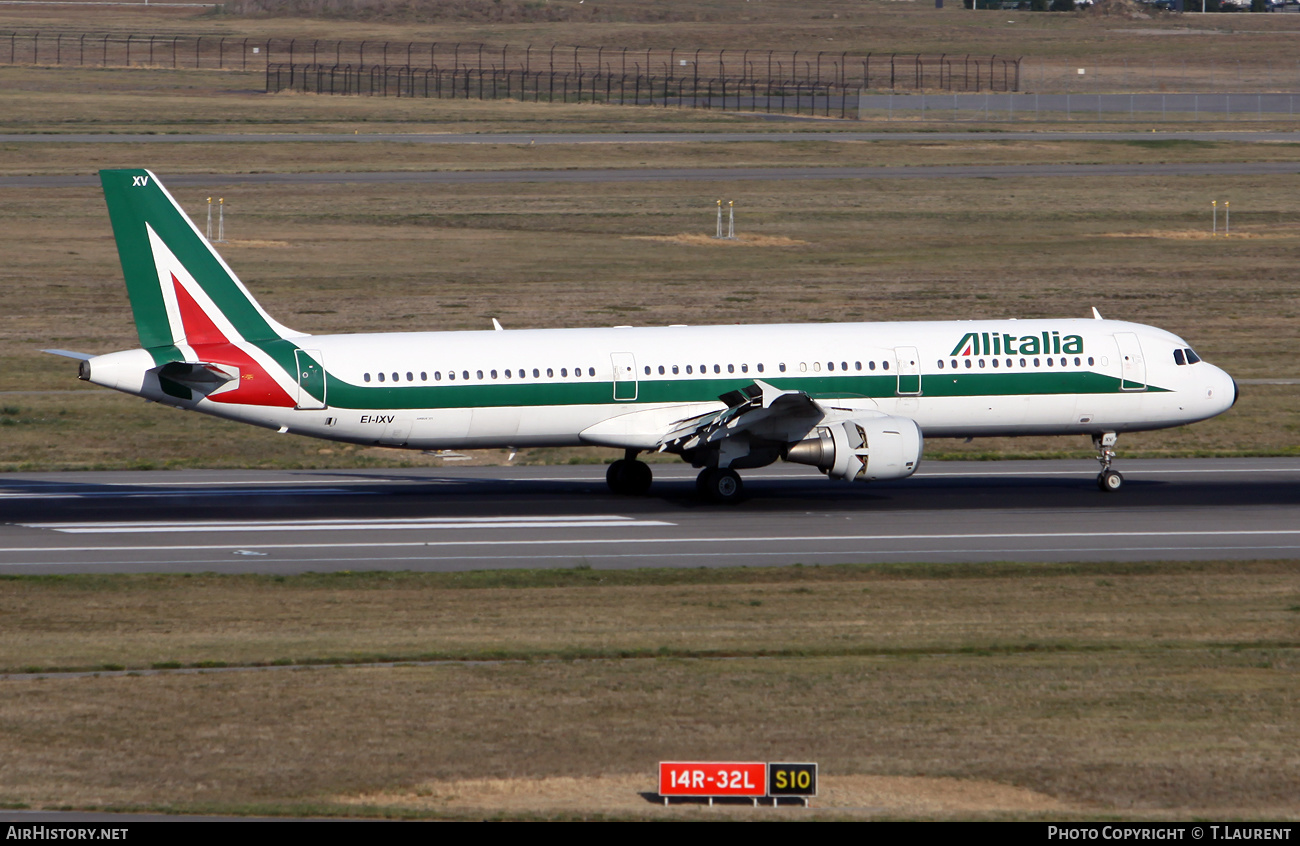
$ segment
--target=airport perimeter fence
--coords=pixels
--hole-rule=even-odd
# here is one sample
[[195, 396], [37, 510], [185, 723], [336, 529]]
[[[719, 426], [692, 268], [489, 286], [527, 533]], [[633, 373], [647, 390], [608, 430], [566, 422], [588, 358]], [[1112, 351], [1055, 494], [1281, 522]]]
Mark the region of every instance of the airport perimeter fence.
[[801, 80], [749, 82], [691, 77], [666, 78], [633, 74], [625, 75], [467, 70], [274, 64], [267, 67], [266, 86], [267, 93], [287, 91], [312, 94], [479, 100], [510, 99], [529, 102], [593, 103], [752, 112], [845, 118], [858, 118], [860, 89], [826, 84], [807, 83]]
[[560, 79], [625, 77], [679, 81], [688, 78], [694, 86], [708, 79], [725, 80], [730, 84], [797, 84], [804, 86], [884, 90], [1019, 91], [1020, 60], [992, 55], [925, 55], [894, 53], [851, 54], [845, 51], [714, 50], [674, 48], [646, 49], [550, 45], [543, 47], [457, 42], [337, 41], [324, 39], [209, 37], [152, 34], [0, 31], [0, 63], [27, 65], [184, 68], [267, 72], [273, 65], [304, 65], [361, 70], [403, 68], [409, 73], [424, 71], [534, 77], [539, 73]]

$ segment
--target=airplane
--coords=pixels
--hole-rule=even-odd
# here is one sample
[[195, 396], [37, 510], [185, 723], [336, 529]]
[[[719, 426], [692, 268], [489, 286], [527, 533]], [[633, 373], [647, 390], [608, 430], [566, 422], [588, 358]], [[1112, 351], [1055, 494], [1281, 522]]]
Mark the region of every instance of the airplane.
[[1089, 435], [1101, 466], [1096, 485], [1108, 493], [1122, 488], [1123, 476], [1112, 467], [1118, 434], [1184, 425], [1216, 416], [1235, 404], [1238, 386], [1226, 372], [1200, 359], [1186, 341], [1164, 330], [1134, 323], [1093, 318], [507, 330], [493, 318], [493, 330], [310, 335], [287, 328], [268, 315], [152, 172], [145, 169], [101, 170], [101, 179], [141, 347], [102, 355], [47, 350], [80, 360], [78, 378], [149, 400], [289, 433], [357, 444], [423, 450], [581, 446], [614, 447], [625, 454], [607, 467], [607, 486], [618, 495], [645, 495], [653, 480], [642, 453], [670, 452], [700, 469], [696, 489], [704, 499], [731, 504], [743, 497], [739, 471], [783, 460], [815, 467], [834, 481], [903, 480], [918, 469], [926, 438], [1050, 435]]

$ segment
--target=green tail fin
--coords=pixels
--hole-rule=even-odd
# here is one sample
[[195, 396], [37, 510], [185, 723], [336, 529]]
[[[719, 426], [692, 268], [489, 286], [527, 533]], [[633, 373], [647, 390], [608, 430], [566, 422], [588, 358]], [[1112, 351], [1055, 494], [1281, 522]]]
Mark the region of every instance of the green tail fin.
[[270, 318], [152, 172], [144, 169], [101, 170], [101, 179], [137, 329], [143, 348], [155, 348], [187, 343], [186, 333], [208, 340], [221, 336], [232, 341], [240, 339], [255, 342], [302, 336]]

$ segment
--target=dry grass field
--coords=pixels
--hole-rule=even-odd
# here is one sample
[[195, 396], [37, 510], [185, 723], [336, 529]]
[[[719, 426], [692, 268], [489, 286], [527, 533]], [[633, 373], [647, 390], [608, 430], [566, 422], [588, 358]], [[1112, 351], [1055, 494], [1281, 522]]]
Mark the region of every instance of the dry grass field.
[[[1094, 305], [1106, 316], [1160, 325], [1188, 338], [1204, 356], [1243, 380], [1297, 378], [1295, 259], [1300, 242], [1296, 195], [1288, 181], [1261, 177], [1144, 178], [673, 183], [312, 186], [291, 189], [253, 184], [224, 188], [229, 242], [221, 251], [272, 313], [291, 327], [310, 332], [487, 328], [494, 316], [510, 327], [996, 317], [1087, 316]], [[0, 403], [0, 466], [14, 469], [152, 466], [321, 466], [430, 460], [291, 439], [153, 406], [79, 384], [68, 362], [37, 352], [48, 346], [102, 353], [136, 344], [106, 215], [93, 188], [0, 192], [8, 261], [0, 270], [0, 306], [8, 316], [0, 335]], [[1216, 420], [1185, 429], [1124, 438], [1125, 455], [1291, 454], [1297, 445], [1297, 396], [1291, 385], [1247, 385], [1237, 409]], [[792, 160], [886, 161], [952, 161], [961, 144], [794, 144]], [[932, 444], [929, 455], [1048, 455], [1089, 450], [1084, 439]], [[547, 147], [471, 150], [483, 167], [572, 167], [579, 152]], [[427, 146], [398, 151], [352, 147], [329, 155], [307, 145], [338, 166], [398, 167], [402, 158], [445, 160], [455, 152]], [[134, 163], [148, 153], [174, 162], [203, 148], [166, 144], [147, 151], [70, 144], [97, 166]], [[760, 239], [717, 250], [697, 244], [711, 229], [717, 196], [736, 200], [740, 234]], [[667, 163], [671, 150], [618, 144], [589, 157], [649, 166]], [[1234, 237], [1209, 238], [1208, 197], [1232, 198]], [[1116, 145], [1126, 160], [1167, 160], [1186, 145]], [[1096, 161], [1106, 144], [1036, 144], [1069, 160]], [[776, 145], [752, 144], [735, 154], [748, 163], [772, 163], [782, 156]], [[48, 168], [58, 153], [23, 147], [16, 170]], [[604, 460], [604, 452], [525, 453], [523, 460]], [[177, 196], [198, 218], [214, 190], [186, 188]], [[981, 141], [976, 146], [991, 159], [1012, 155], [1010, 145]], [[1231, 145], [1208, 145], [1196, 155], [1235, 156]], [[1261, 156], [1287, 155], [1291, 148], [1264, 145]], [[266, 145], [276, 157], [291, 155], [284, 145]], [[221, 147], [233, 171], [241, 163]]]
[[[5, 680], [0, 715], [0, 800], [8, 804], [439, 816], [771, 816], [771, 809], [682, 807], [666, 810], [652, 802], [654, 761], [680, 758], [819, 761], [827, 789], [812, 811], [781, 811], [786, 817], [1296, 818], [1300, 760], [1293, 725], [1300, 585], [1291, 562], [1253, 564], [819, 567], [710, 571], [558, 571], [493, 574], [372, 574], [287, 577], [86, 577], [0, 580], [0, 611], [6, 626], [0, 668], [33, 674]], [[80, 676], [52, 674], [59, 667], [101, 671]]]

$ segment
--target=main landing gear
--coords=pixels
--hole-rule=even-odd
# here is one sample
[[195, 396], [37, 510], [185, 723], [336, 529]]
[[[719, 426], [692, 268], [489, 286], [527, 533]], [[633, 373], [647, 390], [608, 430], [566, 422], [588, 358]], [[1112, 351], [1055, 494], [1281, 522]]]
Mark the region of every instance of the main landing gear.
[[617, 460], [608, 466], [606, 478], [607, 483], [612, 492], [619, 495], [640, 496], [648, 492], [653, 479], [652, 472], [649, 465], [636, 459], [637, 452], [633, 450], [626, 450], [624, 459]]
[[1111, 463], [1116, 454], [1114, 448], [1117, 438], [1117, 433], [1106, 433], [1102, 435], [1094, 435], [1092, 439], [1094, 446], [1097, 450], [1102, 469], [1097, 478], [1097, 487], [1104, 492], [1112, 492], [1117, 491], [1123, 486], [1123, 477], [1118, 471], [1111, 469]]
[[741, 499], [743, 492], [743, 484], [739, 475], [736, 471], [729, 468], [711, 468], [707, 467], [698, 475], [696, 483], [696, 491], [703, 498], [710, 501], [723, 504], [734, 504]]

